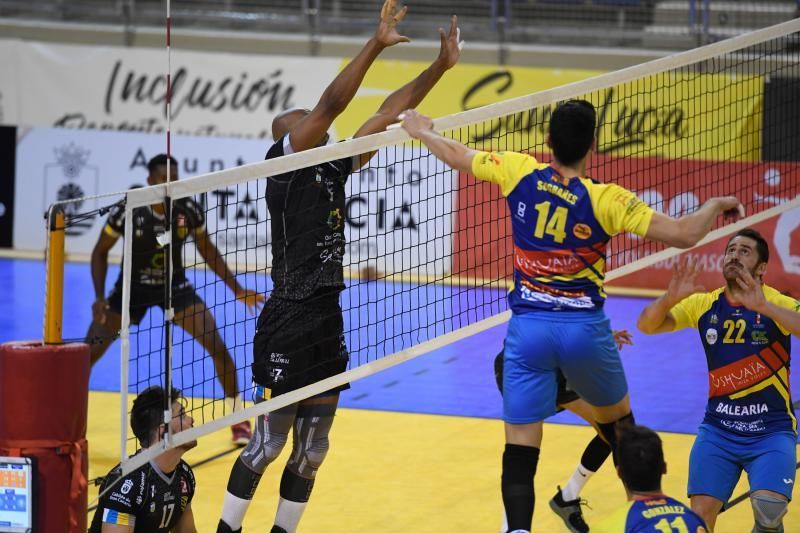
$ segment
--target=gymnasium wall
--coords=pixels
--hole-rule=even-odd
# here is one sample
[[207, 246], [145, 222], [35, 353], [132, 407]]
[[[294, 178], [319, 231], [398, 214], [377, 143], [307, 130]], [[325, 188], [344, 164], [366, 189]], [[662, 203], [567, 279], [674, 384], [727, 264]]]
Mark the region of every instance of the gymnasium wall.
[[[115, 47], [95, 47], [0, 40], [0, 68], [13, 75], [0, 77], [0, 121], [13, 127], [0, 128], [0, 246], [39, 253], [45, 248], [44, 211], [53, 200], [121, 191], [145, 181], [147, 159], [164, 150], [165, 110], [164, 51]], [[770, 111], [779, 102], [796, 97], [796, 80], [750, 78], [747, 84], [764, 95], [757, 108], [742, 106], [725, 128], [725, 137], [735, 140], [721, 145], [712, 138], [692, 138], [691, 153], [680, 133], [693, 130], [692, 105], [632, 110], [617, 115], [601, 112], [600, 136], [612, 147], [614, 137], [640, 128], [641, 142], [633, 148], [622, 145], [596, 157], [590, 172], [600, 180], [615, 180], [610, 163], [620, 157], [634, 171], [632, 184], [645, 185], [641, 198], [660, 210], [675, 216], [705, 200], [694, 193], [698, 181], [723, 183], [728, 175], [747, 182], [754, 196], [742, 199], [746, 205], [773, 204], [792, 199], [770, 194], [771, 187], [800, 189], [800, 169], [789, 159], [800, 159], [800, 133], [787, 131], [785, 117]], [[464, 217], [488, 197], [505, 209], [492, 190], [476, 188], [470, 177], [459, 176], [459, 194], [453, 194], [454, 184], [431, 178], [431, 158], [415, 157], [413, 162], [396, 161], [385, 151], [381, 171], [350, 178], [345, 219], [349, 243], [347, 260], [358, 268], [369, 263], [385, 273], [419, 267], [419, 274], [455, 273], [482, 276], [481, 263], [496, 262], [508, 229], [471, 216], [470, 231], [464, 231]], [[173, 52], [173, 152], [179, 161], [181, 179], [262, 159], [271, 139], [269, 126], [274, 115], [287, 108], [312, 105], [347, 60], [184, 52]], [[527, 68], [464, 64], [450, 71], [420, 107], [423, 112], [438, 117], [579, 80], [599, 73], [588, 70]], [[220, 249], [248, 246], [235, 260], [265, 266], [268, 255], [263, 247], [270, 239], [261, 187], [255, 185], [215, 191], [198, 198], [209, 208], [209, 230], [216, 232]], [[425, 62], [379, 61], [372, 67], [351, 106], [334, 124], [334, 136], [346, 138], [377, 109], [384, 97], [428, 66]], [[800, 211], [795, 210], [758, 225], [772, 240], [775, 258], [770, 265], [770, 282], [785, 291], [800, 286]], [[71, 229], [67, 239], [68, 253], [89, 254], [103, 222], [97, 217]], [[669, 276], [669, 261], [620, 280], [617, 285], [663, 289]], [[721, 243], [715, 243], [692, 252], [706, 266], [710, 284], [719, 283]], [[665, 190], [663, 177], [672, 172], [681, 174], [683, 188]], [[541, 142], [547, 122], [530, 123], [529, 139]], [[100, 207], [99, 201], [89, 200], [80, 209]], [[726, 101], [723, 78], [714, 82], [724, 88], [718, 102]], [[676, 102], [667, 89], [660, 99]], [[714, 161], [714, 176], [708, 176], [708, 161]], [[454, 210], [454, 216], [435, 216]], [[248, 221], [245, 231], [235, 228]]]

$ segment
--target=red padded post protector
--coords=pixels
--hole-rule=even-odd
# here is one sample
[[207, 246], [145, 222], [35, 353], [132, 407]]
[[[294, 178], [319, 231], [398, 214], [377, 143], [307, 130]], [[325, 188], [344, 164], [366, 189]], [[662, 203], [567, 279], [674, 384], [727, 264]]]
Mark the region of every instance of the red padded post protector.
[[0, 345], [0, 455], [35, 457], [37, 474], [34, 482], [37, 530], [43, 533], [82, 532], [87, 531], [87, 476], [88, 470], [86, 433], [88, 405], [89, 349], [87, 344], [43, 345], [39, 341], [7, 343]]

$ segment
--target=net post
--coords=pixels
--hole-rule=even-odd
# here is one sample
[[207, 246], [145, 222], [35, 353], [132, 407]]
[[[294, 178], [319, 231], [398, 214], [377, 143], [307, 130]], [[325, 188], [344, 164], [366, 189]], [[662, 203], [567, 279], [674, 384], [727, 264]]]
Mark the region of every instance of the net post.
[[130, 337], [129, 333], [130, 319], [130, 300], [132, 259], [133, 223], [132, 210], [127, 204], [127, 194], [124, 221], [122, 276], [122, 301], [120, 335], [121, 342], [120, 363], [120, 403], [121, 417], [120, 421], [121, 439], [121, 461], [125, 461], [127, 457], [128, 423], [128, 377], [130, 350]]
[[[165, 232], [162, 237], [161, 243], [165, 249], [164, 274], [165, 278], [164, 313], [165, 342], [164, 363], [165, 378], [164, 383], [165, 399], [164, 412], [164, 423], [167, 429], [164, 435], [167, 444], [171, 444], [173, 435], [171, 430], [172, 408], [172, 377], [171, 366], [172, 344], [172, 325], [174, 317], [174, 312], [172, 300], [172, 264], [173, 252], [172, 225], [172, 199], [169, 195], [164, 198], [163, 204], [165, 215]], [[168, 170], [171, 165], [168, 159]]]
[[43, 340], [45, 344], [58, 344], [62, 342], [63, 300], [65, 245], [65, 217], [63, 206], [56, 204], [50, 207], [48, 214], [47, 273]]

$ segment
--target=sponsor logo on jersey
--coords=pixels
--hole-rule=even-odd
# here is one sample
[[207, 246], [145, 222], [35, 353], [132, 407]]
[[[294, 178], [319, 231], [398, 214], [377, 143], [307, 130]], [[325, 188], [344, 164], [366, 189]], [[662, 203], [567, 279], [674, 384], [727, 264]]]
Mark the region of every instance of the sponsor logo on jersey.
[[765, 413], [769, 411], [767, 405], [764, 403], [760, 404], [740, 405], [732, 405], [723, 403], [719, 403], [716, 408], [716, 412], [722, 414], [734, 416], [750, 416]]
[[709, 328], [706, 332], [705, 337], [708, 344], [712, 345], [716, 343], [718, 339], [718, 334], [717, 330], [713, 328]]
[[133, 481], [129, 479], [126, 479], [123, 484], [121, 488], [122, 495], [123, 494], [127, 494], [129, 493], [133, 486]]
[[769, 343], [769, 340], [766, 331], [758, 330], [751, 331], [751, 336], [752, 344], [757, 345], [765, 345]]
[[717, 314], [715, 313], [711, 315], [709, 322], [712, 325], [718, 324], [719, 322], [719, 318]]
[[573, 233], [576, 238], [583, 239], [587, 239], [591, 237], [592, 233], [591, 227], [587, 225], [582, 223], [577, 223], [573, 228]]
[[275, 352], [271, 352], [269, 358], [271, 363], [277, 363], [285, 365], [289, 365], [290, 361], [286, 355], [286, 354]]

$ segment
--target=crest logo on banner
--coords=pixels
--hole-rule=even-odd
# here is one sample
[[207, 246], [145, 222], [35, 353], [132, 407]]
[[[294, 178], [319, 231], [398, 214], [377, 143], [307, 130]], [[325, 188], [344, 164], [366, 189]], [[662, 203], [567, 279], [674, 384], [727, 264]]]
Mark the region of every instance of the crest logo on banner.
[[[60, 146], [54, 148], [54, 156], [55, 162], [46, 163], [44, 167], [44, 189], [43, 208], [45, 212], [53, 202], [93, 196], [98, 194], [99, 173], [97, 168], [89, 164], [91, 151], [71, 142], [69, 144]], [[89, 199], [81, 201], [72, 202], [65, 205], [65, 214], [67, 223], [66, 236], [78, 236], [83, 234], [91, 228], [94, 222], [95, 215], [79, 220], [74, 219], [78, 215], [97, 208], [96, 200]]]

